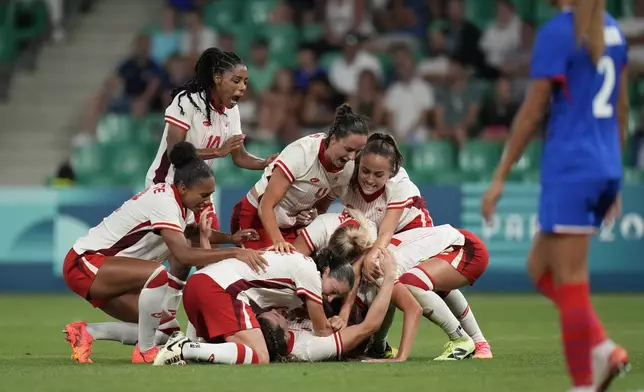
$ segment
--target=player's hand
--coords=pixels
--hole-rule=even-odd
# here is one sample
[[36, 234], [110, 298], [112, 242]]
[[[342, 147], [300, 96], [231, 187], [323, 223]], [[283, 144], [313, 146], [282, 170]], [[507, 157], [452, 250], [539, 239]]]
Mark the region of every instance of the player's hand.
[[622, 206], [621, 195], [620, 196], [619, 194], [613, 203], [608, 210], [606, 215], [604, 219], [604, 223], [607, 224], [613, 223], [614, 221], [622, 215]]
[[497, 203], [501, 196], [503, 191], [504, 183], [498, 180], [492, 182], [482, 198], [481, 208], [481, 212], [483, 217], [488, 225], [492, 223]]
[[256, 230], [252, 229], [242, 229], [233, 234], [232, 238], [234, 245], [240, 245], [246, 242], [251, 241], [256, 241], [260, 239], [260, 237]]
[[262, 255], [263, 252], [258, 251], [249, 249], [238, 248], [235, 258], [243, 262], [256, 272], [259, 273], [265, 271], [268, 264]]
[[280, 253], [281, 254], [290, 254], [296, 252], [296, 248], [291, 244], [286, 241], [282, 240], [274, 244], [267, 248], [267, 250], [273, 250]]
[[369, 282], [376, 283], [378, 279], [382, 277], [383, 274], [378, 262], [381, 257], [383, 253], [381, 249], [376, 247], [372, 247], [369, 251], [364, 258], [362, 269], [362, 274]]
[[384, 278], [395, 279], [397, 274], [397, 264], [395, 260], [389, 252], [385, 250], [382, 255], [382, 256], [379, 260], [379, 266], [383, 274]]
[[209, 241], [212, 231], [212, 225], [213, 217], [210, 215], [206, 216], [202, 216], [199, 223], [200, 237], [200, 239], [204, 239]]
[[273, 154], [264, 159], [264, 167], [265, 167], [269, 166], [272, 162], [276, 160], [279, 155], [279, 153], [274, 153], [276, 154]]
[[308, 226], [318, 215], [317, 209], [315, 208], [314, 208], [306, 210], [300, 211], [296, 217], [296, 221], [298, 225]]
[[340, 316], [333, 316], [328, 320], [333, 331], [336, 332], [341, 330], [347, 327], [347, 320]]
[[221, 147], [216, 149], [216, 153], [215, 154], [217, 158], [222, 158], [226, 156], [231, 152], [243, 146], [246, 135], [242, 134], [238, 134], [231, 137], [225, 141]]

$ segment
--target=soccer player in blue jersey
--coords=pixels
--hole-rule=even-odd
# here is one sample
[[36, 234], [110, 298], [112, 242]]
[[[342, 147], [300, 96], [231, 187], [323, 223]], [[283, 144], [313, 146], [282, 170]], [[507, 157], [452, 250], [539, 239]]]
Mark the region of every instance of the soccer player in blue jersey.
[[531, 86], [512, 127], [512, 133], [491, 184], [482, 201], [482, 214], [488, 222], [492, 219], [497, 201], [502, 194], [504, 182], [512, 166], [519, 158], [549, 107], [550, 114], [545, 134], [541, 170], [541, 189], [539, 211], [539, 231], [536, 236], [528, 259], [528, 270], [538, 289], [554, 303], [559, 311], [565, 357], [575, 392], [605, 391], [614, 377], [628, 368], [628, 356], [625, 350], [608, 339], [591, 303], [587, 257], [591, 236], [604, 221], [616, 217], [619, 209], [619, 191], [622, 174], [620, 145], [624, 140], [627, 124], [628, 107], [627, 82], [627, 49], [625, 39], [616, 22], [605, 10], [605, 0], [557, 0], [556, 4], [562, 11], [542, 26], [535, 41], [531, 69]]

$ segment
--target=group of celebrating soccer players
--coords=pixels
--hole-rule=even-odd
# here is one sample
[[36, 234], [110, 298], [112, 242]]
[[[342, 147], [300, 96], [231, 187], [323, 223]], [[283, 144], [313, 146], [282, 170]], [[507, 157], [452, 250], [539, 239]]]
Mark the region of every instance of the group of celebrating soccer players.
[[[288, 145], [281, 153], [263, 159], [246, 152], [237, 105], [248, 84], [247, 68], [236, 54], [212, 48], [205, 51], [197, 63], [195, 77], [175, 93], [173, 101], [166, 111], [164, 136], [147, 178], [148, 188], [125, 203], [72, 246], [64, 261], [64, 279], [72, 290], [119, 321], [104, 323], [73, 322], [64, 327], [75, 361], [90, 364], [93, 340], [112, 340], [135, 346], [131, 362], [165, 365], [199, 362], [239, 364], [360, 358], [371, 362], [402, 362], [410, 357], [420, 320], [425, 317], [441, 328], [449, 338], [443, 351], [435, 360], [491, 359], [493, 354], [460, 288], [472, 284], [485, 272], [489, 259], [485, 244], [474, 233], [445, 224], [435, 226], [420, 191], [406, 173], [396, 141], [388, 134], [370, 133], [366, 119], [346, 104], [340, 106], [327, 132], [304, 137]], [[566, 358], [576, 391], [605, 391], [611, 380], [629, 365], [626, 351], [608, 339], [590, 304], [586, 258], [590, 233], [617, 209], [621, 167], [615, 163], [624, 122], [626, 53], [623, 38], [613, 19], [603, 11], [603, 0], [558, 1], [567, 8], [543, 27], [535, 44], [532, 72], [534, 81], [514, 125], [515, 131], [481, 208], [489, 219], [511, 165], [516, 161], [551, 98], [551, 114], [545, 146], [539, 231], [528, 264], [538, 288], [556, 303], [561, 315]], [[210, 162], [230, 154], [237, 167], [264, 171], [259, 180], [233, 210], [230, 234], [221, 233], [211, 198], [216, 186]], [[397, 307], [403, 314], [401, 341], [396, 350], [386, 340]], [[181, 298], [189, 321], [184, 335], [175, 317]], [[341, 213], [326, 213], [334, 200], [345, 206]], [[236, 247], [218, 248], [218, 244], [232, 244]], [[192, 266], [198, 270], [188, 278]], [[169, 269], [160, 263], [169, 260]]]

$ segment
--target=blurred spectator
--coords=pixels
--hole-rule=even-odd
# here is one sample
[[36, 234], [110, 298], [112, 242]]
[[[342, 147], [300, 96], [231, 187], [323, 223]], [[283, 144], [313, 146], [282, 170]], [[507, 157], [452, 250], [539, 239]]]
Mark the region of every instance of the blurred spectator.
[[222, 33], [219, 37], [219, 39], [218, 46], [221, 51], [226, 52], [235, 52], [235, 38], [232, 34], [226, 33]]
[[493, 24], [486, 29], [480, 42], [480, 46], [485, 54], [487, 64], [496, 69], [500, 69], [509, 52], [516, 50], [520, 46], [521, 28], [521, 19], [515, 12], [514, 6], [510, 0], [496, 0], [496, 16]]
[[327, 43], [334, 47], [339, 47], [343, 44], [343, 40], [346, 35], [350, 33], [368, 36], [374, 32], [368, 5], [368, 0], [325, 0], [325, 38]]
[[449, 73], [449, 67], [450, 61], [447, 52], [445, 37], [440, 31], [428, 31], [428, 36], [432, 50], [431, 56], [424, 59], [419, 63], [416, 70], [417, 74], [428, 80], [431, 83], [442, 84]]
[[385, 103], [389, 125], [392, 134], [400, 141], [409, 141], [426, 140], [428, 136], [427, 124], [430, 112], [434, 106], [434, 92], [430, 85], [415, 74], [414, 58], [409, 48], [405, 46], [399, 46], [394, 49], [394, 62], [397, 81], [388, 88], [385, 98]]
[[160, 64], [162, 64], [172, 55], [178, 52], [180, 47], [180, 33], [176, 26], [176, 11], [172, 8], [166, 7], [163, 12], [160, 30], [153, 33], [151, 41], [151, 55], [153, 60]]
[[357, 88], [359, 74], [365, 70], [371, 70], [377, 76], [379, 80], [382, 80], [382, 69], [379, 61], [374, 55], [362, 50], [360, 38], [354, 34], [350, 34], [345, 37], [342, 55], [334, 60], [331, 64], [329, 72], [329, 80], [333, 88], [340, 93], [347, 96], [355, 93]]
[[162, 80], [162, 89], [161, 102], [157, 105], [152, 105], [153, 109], [164, 110], [172, 102], [171, 94], [174, 89], [182, 87], [186, 81], [192, 77], [192, 72], [186, 59], [178, 55], [173, 55], [166, 61], [165, 68], [167, 72], [165, 76]]
[[518, 110], [519, 106], [517, 102], [512, 101], [510, 82], [508, 78], [501, 77], [496, 80], [493, 95], [485, 99], [480, 110], [479, 119], [480, 135], [475, 135], [485, 139], [492, 140], [504, 141], [508, 136], [513, 119]]
[[350, 105], [359, 113], [367, 116], [370, 120], [371, 131], [375, 131], [380, 127], [385, 125], [385, 114], [384, 95], [378, 79], [373, 72], [369, 70], [365, 70], [360, 73], [357, 92], [349, 98]]
[[479, 47], [479, 42], [481, 34], [479, 29], [471, 22], [465, 19], [464, 12], [464, 5], [463, 0], [450, 0], [448, 4], [447, 14], [448, 20], [438, 25], [438, 29], [442, 32], [445, 38], [445, 46], [449, 56], [457, 58], [466, 66], [473, 67], [480, 74], [484, 73], [486, 68], [485, 63], [484, 56]]
[[263, 39], [257, 39], [252, 45], [250, 53], [250, 61], [248, 64], [249, 83], [253, 86], [254, 91], [260, 96], [265, 90], [271, 86], [279, 68], [279, 65], [269, 59], [269, 53], [268, 42]]
[[276, 137], [282, 140], [289, 141], [296, 140], [299, 136], [299, 132], [297, 119], [301, 102], [301, 96], [297, 91], [292, 73], [287, 69], [279, 69], [271, 86], [261, 94], [259, 112], [257, 137], [266, 139]]
[[204, 4], [204, 0], [169, 0], [168, 5], [176, 10], [181, 13], [186, 12], [200, 8]]
[[217, 46], [217, 42], [218, 38], [216, 32], [209, 27], [204, 25], [200, 13], [195, 9], [190, 9], [185, 15], [185, 31], [182, 33], [181, 38], [180, 50], [183, 55], [185, 55], [197, 58], [206, 49]]
[[323, 76], [318, 76], [310, 80], [308, 89], [304, 99], [301, 111], [301, 125], [308, 131], [313, 132], [332, 123], [334, 118], [335, 107], [334, 92], [328, 79]]
[[62, 42], [65, 38], [65, 31], [63, 27], [64, 5], [64, 0], [46, 0], [46, 5], [48, 9], [50, 22], [52, 30], [52, 39], [56, 42]]
[[240, 116], [241, 121], [244, 126], [244, 132], [249, 131], [245, 127], [250, 127], [255, 128], [257, 124], [258, 100], [254, 91], [250, 84], [246, 89], [243, 97], [238, 101], [238, 105]]
[[50, 186], [57, 188], [67, 188], [73, 186], [76, 180], [74, 171], [69, 160], [67, 160], [59, 165], [56, 175], [51, 180]]
[[479, 90], [470, 83], [468, 73], [463, 64], [457, 59], [450, 60], [450, 79], [449, 86], [439, 89], [437, 93], [436, 124], [437, 136], [444, 139], [450, 139], [456, 141], [460, 147], [468, 140], [468, 133], [475, 124], [478, 116], [479, 106]]
[[529, 81], [530, 66], [532, 55], [532, 50], [535, 34], [535, 28], [533, 24], [529, 23], [523, 23], [521, 31], [521, 39], [520, 46], [516, 49], [508, 53], [503, 61], [501, 69], [504, 74], [512, 79], [512, 96], [514, 100], [521, 100], [525, 94]]
[[401, 44], [405, 44], [413, 48], [417, 48], [419, 44], [424, 38], [429, 21], [430, 11], [427, 0], [392, 0], [383, 8], [378, 10], [376, 14], [376, 20], [381, 31], [386, 34], [378, 37], [379, 45], [378, 50], [387, 50], [396, 45]]
[[320, 76], [326, 76], [326, 71], [318, 65], [316, 52], [311, 47], [307, 46], [300, 46], [298, 53], [298, 67], [295, 72], [295, 78], [296, 84], [300, 92], [304, 93], [307, 91], [309, 83], [311, 79]]
[[[132, 56], [121, 63], [114, 75], [110, 76], [96, 96], [89, 101], [85, 121], [85, 128], [86, 134], [76, 140], [81, 142], [95, 133], [98, 121], [102, 114], [107, 110], [125, 114], [129, 112], [133, 117], [140, 117], [146, 114], [151, 101], [159, 96], [159, 88], [164, 77], [164, 69], [150, 58], [150, 40], [148, 36], [142, 35], [136, 38]], [[114, 96], [120, 84], [123, 88], [120, 95]]]

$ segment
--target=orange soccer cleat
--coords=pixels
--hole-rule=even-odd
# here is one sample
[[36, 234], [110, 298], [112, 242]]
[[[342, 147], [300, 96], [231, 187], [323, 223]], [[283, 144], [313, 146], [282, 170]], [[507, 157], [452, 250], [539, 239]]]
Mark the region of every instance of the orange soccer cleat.
[[144, 352], [141, 352], [137, 343], [135, 347], [134, 351], [132, 355], [132, 363], [153, 363], [159, 351], [160, 350], [158, 346], [154, 346], [154, 347]]
[[476, 342], [475, 345], [475, 355], [472, 357], [475, 359], [491, 359], [494, 357], [493, 356], [490, 345], [487, 341], [482, 341], [484, 342]]
[[90, 357], [92, 353], [92, 343], [94, 339], [89, 333], [86, 328], [87, 323], [83, 321], [78, 321], [66, 325], [63, 332], [66, 334], [66, 339], [70, 344], [72, 351], [71, 358], [75, 360], [79, 363], [93, 363]]

